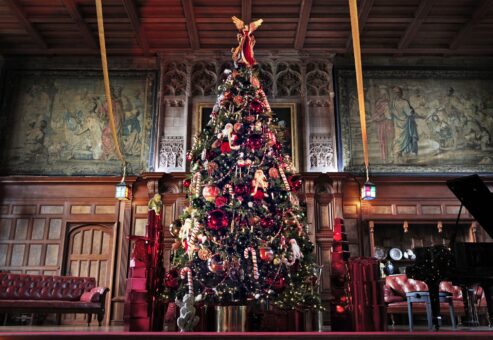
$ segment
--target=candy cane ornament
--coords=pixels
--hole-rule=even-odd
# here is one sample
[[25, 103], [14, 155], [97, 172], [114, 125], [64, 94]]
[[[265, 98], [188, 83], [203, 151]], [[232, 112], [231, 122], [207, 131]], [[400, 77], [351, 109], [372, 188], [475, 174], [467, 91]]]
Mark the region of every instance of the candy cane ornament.
[[201, 226], [199, 222], [197, 221], [195, 221], [194, 226], [190, 233], [188, 240], [188, 254], [190, 259], [192, 259], [193, 253], [195, 250], [195, 242], [197, 239], [197, 234], [200, 229]]
[[190, 268], [188, 267], [184, 267], [180, 272], [180, 277], [183, 279], [185, 279], [185, 274], [187, 277], [187, 282], [189, 289], [189, 293], [190, 295], [194, 295], [193, 282], [192, 276], [192, 272]]
[[282, 167], [279, 167], [279, 172], [283, 181], [283, 183], [287, 191], [290, 191], [291, 189], [288, 181], [285, 174], [284, 169], [283, 171]]
[[227, 191], [232, 198], [234, 197], [234, 195], [233, 188], [231, 184], [229, 184], [229, 183], [225, 185], [223, 189], [223, 193], [224, 195]]
[[249, 258], [248, 252], [252, 253], [251, 254], [253, 265], [253, 267], [254, 279], [258, 279], [259, 277], [258, 267], [257, 260], [256, 250], [252, 247], [246, 247], [244, 251], [244, 258], [247, 259]]
[[195, 179], [195, 197], [199, 197], [201, 192], [201, 173], [199, 172], [197, 172], [194, 176], [193, 178]]

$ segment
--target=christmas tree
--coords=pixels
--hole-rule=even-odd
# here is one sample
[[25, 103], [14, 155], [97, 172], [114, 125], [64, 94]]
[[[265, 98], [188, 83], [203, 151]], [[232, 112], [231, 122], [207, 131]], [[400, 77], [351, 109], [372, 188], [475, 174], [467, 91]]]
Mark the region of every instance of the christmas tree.
[[253, 48], [255, 41], [252, 32], [261, 25], [262, 19], [245, 26], [241, 20], [232, 17], [238, 29], [238, 47], [233, 50], [234, 70], [225, 70], [227, 77], [219, 87], [219, 94], [209, 122], [195, 138], [187, 157], [191, 164], [191, 177], [184, 181], [189, 205], [181, 217], [170, 226], [170, 232], [176, 237], [171, 267], [165, 279], [168, 297], [182, 299], [185, 294], [195, 295], [195, 301], [201, 300], [213, 304], [243, 304], [253, 301], [267, 300], [282, 308], [320, 308], [320, 300], [313, 288], [315, 273], [319, 268], [313, 258], [313, 246], [307, 234], [306, 209], [304, 203], [297, 196], [303, 184], [286, 149], [283, 130], [271, 109], [258, 77], [259, 69], [254, 59]]

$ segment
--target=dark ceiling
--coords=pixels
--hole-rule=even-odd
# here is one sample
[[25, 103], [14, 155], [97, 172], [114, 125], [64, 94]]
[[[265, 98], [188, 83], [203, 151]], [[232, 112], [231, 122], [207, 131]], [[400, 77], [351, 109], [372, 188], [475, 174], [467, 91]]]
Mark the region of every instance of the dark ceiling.
[[[350, 33], [348, 0], [103, 0], [107, 46], [109, 55], [150, 55], [161, 51], [213, 49], [228, 50], [235, 44], [235, 28], [230, 19], [233, 14], [247, 21], [263, 17], [264, 23], [256, 33], [257, 49], [290, 50], [328, 50], [339, 55], [352, 52]], [[376, 55], [493, 55], [493, 0], [359, 0], [359, 9], [362, 53]], [[0, 54], [46, 55], [63, 54], [98, 54], [98, 40], [95, 0], [0, 0]]]

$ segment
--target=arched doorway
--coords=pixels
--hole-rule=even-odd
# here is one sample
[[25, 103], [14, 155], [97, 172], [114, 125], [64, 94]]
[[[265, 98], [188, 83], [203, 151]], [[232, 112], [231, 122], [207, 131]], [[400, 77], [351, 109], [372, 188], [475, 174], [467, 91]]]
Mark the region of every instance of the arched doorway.
[[[98, 286], [110, 287], [112, 273], [111, 268], [112, 252], [114, 232], [113, 224], [69, 224], [67, 236], [68, 245], [65, 254], [65, 275], [70, 276], [94, 277]], [[63, 319], [63, 323], [85, 323], [87, 316], [81, 314], [71, 315], [66, 314]], [[107, 301], [107, 311], [109, 306], [109, 301]]]

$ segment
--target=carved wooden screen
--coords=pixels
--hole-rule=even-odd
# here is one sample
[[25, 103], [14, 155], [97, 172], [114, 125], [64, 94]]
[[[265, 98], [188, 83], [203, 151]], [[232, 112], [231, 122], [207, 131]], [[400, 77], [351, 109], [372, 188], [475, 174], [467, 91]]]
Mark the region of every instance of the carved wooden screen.
[[[113, 230], [110, 226], [98, 225], [85, 225], [83, 226], [73, 226], [68, 236], [68, 240], [69, 244], [67, 248], [66, 275], [85, 277], [95, 277], [98, 286], [110, 287], [111, 274], [111, 254], [113, 234]], [[86, 316], [76, 317], [72, 315], [67, 315], [64, 319], [64, 323], [84, 322]]]

